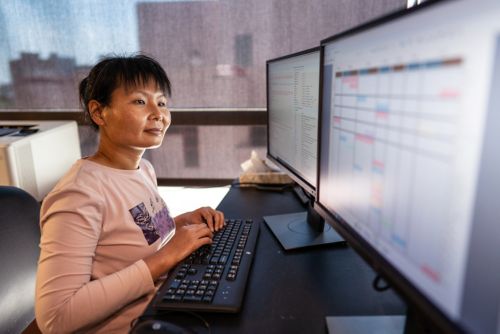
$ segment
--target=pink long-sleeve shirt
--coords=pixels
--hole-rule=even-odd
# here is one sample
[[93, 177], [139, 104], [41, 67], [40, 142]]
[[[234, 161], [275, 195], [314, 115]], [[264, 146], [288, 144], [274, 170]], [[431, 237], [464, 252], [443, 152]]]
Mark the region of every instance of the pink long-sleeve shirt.
[[104, 166], [86, 159], [77, 161], [43, 201], [40, 215], [41, 237], [40, 247], [41, 251], [38, 265], [35, 309], [37, 324], [44, 333], [88, 332], [93, 333], [125, 333], [129, 331], [131, 321], [141, 314], [155, 292], [155, 283], [143, 258], [155, 252], [170, 239], [175, 232], [175, 225], [164, 202], [158, 193], [155, 173], [150, 163], [142, 159], [138, 170], [120, 170]]

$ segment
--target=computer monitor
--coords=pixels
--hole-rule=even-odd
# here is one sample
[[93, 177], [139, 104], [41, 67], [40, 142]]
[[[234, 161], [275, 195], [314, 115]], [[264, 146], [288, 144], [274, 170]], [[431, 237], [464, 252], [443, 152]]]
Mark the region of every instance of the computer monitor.
[[306, 211], [281, 215], [267, 216], [263, 218], [286, 250], [328, 243], [342, 241], [338, 235], [330, 226], [326, 225], [326, 230], [323, 219], [315, 212], [312, 206], [316, 193], [317, 171], [317, 137], [318, 133], [320, 53], [318, 47], [267, 61], [267, 80], [268, 144], [267, 157], [283, 169], [299, 185], [294, 189], [307, 207]]
[[419, 8], [394, 14], [322, 41], [322, 105], [320, 133], [318, 203], [318, 211], [408, 302], [409, 306], [444, 332], [499, 333], [500, 313], [500, 204], [500, 164], [498, 144], [500, 139], [500, 2], [496, 0], [474, 1], [436, 1], [425, 3]]

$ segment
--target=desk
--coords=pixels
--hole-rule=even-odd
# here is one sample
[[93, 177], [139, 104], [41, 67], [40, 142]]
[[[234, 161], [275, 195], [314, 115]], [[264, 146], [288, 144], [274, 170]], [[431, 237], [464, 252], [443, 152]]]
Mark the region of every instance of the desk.
[[[279, 243], [262, 219], [262, 216], [303, 211], [303, 207], [292, 191], [278, 192], [263, 191], [250, 188], [231, 188], [218, 207], [229, 218], [251, 218], [260, 225], [260, 233], [255, 256], [247, 287], [243, 308], [239, 314], [200, 314], [210, 325], [212, 333], [326, 333], [325, 315], [385, 315], [404, 314], [406, 309], [404, 302], [392, 291], [377, 292], [371, 288], [375, 274], [371, 269], [351, 248], [344, 246], [325, 246], [317, 248], [284, 252]], [[160, 315], [148, 307], [144, 315], [158, 317], [175, 322], [175, 314]]]

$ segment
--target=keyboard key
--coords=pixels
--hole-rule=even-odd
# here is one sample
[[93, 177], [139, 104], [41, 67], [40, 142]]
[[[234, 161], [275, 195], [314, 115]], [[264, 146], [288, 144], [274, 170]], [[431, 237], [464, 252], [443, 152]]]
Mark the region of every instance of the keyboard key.
[[175, 295], [173, 294], [167, 294], [162, 298], [165, 300], [173, 300], [175, 299]]
[[183, 299], [183, 301], [190, 302], [198, 302], [202, 300], [202, 297], [200, 296], [192, 295], [188, 295], [190, 296], [185, 296]]
[[182, 282], [178, 279], [176, 279], [172, 281], [170, 285], [170, 287], [175, 289], [178, 288], [181, 283]]

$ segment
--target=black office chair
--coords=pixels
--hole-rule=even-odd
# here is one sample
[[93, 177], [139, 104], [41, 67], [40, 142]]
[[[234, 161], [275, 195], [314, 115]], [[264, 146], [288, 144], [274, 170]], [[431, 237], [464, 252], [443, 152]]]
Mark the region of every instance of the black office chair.
[[8, 186], [0, 186], [0, 333], [21, 333], [34, 319], [34, 307], [35, 281], [39, 249], [40, 234], [39, 229], [39, 213], [40, 205], [30, 194], [19, 188]]

